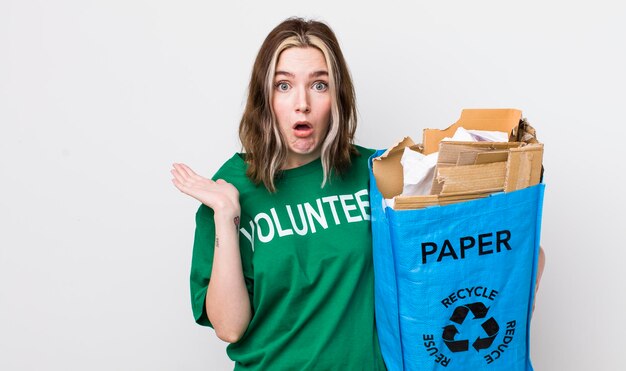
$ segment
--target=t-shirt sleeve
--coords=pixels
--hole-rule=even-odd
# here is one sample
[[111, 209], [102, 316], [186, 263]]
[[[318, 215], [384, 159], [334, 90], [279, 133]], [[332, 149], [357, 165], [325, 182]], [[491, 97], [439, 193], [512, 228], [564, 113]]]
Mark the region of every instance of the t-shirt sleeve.
[[[206, 295], [212, 269], [214, 253], [215, 235], [214, 212], [207, 206], [203, 204], [199, 207], [195, 217], [196, 225], [194, 237], [193, 250], [190, 277], [190, 288], [192, 309], [195, 320], [198, 324], [205, 326], [213, 327], [207, 316], [206, 305]], [[247, 240], [240, 233], [240, 249], [245, 282], [248, 292], [251, 305], [252, 303], [253, 283], [253, 277], [251, 259], [251, 249]]]

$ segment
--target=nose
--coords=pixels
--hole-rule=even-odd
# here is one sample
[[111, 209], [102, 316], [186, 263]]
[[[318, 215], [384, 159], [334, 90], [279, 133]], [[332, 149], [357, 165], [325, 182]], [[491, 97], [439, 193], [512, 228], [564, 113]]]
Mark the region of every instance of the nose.
[[296, 100], [296, 112], [305, 113], [311, 112], [310, 111], [310, 107], [308, 94], [306, 89], [300, 89], [300, 90], [297, 95]]

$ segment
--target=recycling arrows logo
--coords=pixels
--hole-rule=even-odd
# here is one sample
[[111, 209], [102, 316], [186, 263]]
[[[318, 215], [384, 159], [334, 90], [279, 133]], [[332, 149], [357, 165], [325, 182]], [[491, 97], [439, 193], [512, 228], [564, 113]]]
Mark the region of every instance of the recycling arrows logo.
[[[476, 302], [459, 306], [455, 309], [449, 320], [459, 325], [463, 324], [469, 312], [473, 314], [473, 320], [479, 320], [486, 317], [489, 309], [481, 302]], [[482, 349], [486, 349], [490, 347], [498, 334], [499, 326], [496, 320], [492, 317], [484, 321], [480, 325], [484, 331], [485, 337], [480, 336], [472, 343], [472, 347], [478, 352]], [[449, 350], [453, 352], [462, 352], [469, 350], [469, 339], [461, 340], [454, 338], [460, 333], [454, 323], [444, 327], [442, 337]]]

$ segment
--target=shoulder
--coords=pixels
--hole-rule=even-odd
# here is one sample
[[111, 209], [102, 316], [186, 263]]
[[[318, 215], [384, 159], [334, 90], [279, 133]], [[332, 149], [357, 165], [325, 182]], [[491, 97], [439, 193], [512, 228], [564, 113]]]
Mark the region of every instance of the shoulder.
[[248, 164], [245, 160], [245, 153], [235, 153], [232, 157], [227, 160], [219, 169], [212, 178], [214, 180], [222, 179], [234, 185], [240, 193], [240, 197], [243, 194], [257, 189], [260, 186], [256, 184], [246, 175], [248, 168]]
[[213, 176], [212, 180], [223, 179], [231, 183], [240, 180], [241, 177], [245, 178], [245, 174], [247, 169], [247, 165], [243, 158], [243, 154], [239, 153], [236, 153], [226, 161], [221, 166]]
[[358, 145], [357, 146], [356, 144], [352, 146], [359, 152], [361, 156], [364, 156], [368, 158], [374, 153], [376, 152], [376, 150]]
[[350, 179], [369, 180], [368, 159], [376, 151], [359, 145], [352, 145], [353, 150], [351, 156], [350, 166], [346, 171], [342, 173], [341, 177], [344, 179]]
[[368, 160], [371, 155], [375, 153], [376, 150], [358, 145], [353, 145], [353, 149], [354, 148], [358, 154], [353, 154], [351, 160], [353, 166], [361, 167], [365, 167], [367, 169]]

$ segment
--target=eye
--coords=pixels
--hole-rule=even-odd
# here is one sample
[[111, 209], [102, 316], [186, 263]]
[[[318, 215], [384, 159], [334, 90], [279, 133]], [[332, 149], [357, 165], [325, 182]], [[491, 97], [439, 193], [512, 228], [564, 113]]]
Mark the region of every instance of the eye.
[[322, 81], [319, 81], [314, 83], [313, 88], [316, 91], [320, 92], [324, 91], [328, 89], [328, 85], [327, 83]]
[[279, 82], [275, 84], [275, 88], [279, 91], [284, 92], [288, 90], [289, 90], [290, 85], [286, 82]]

